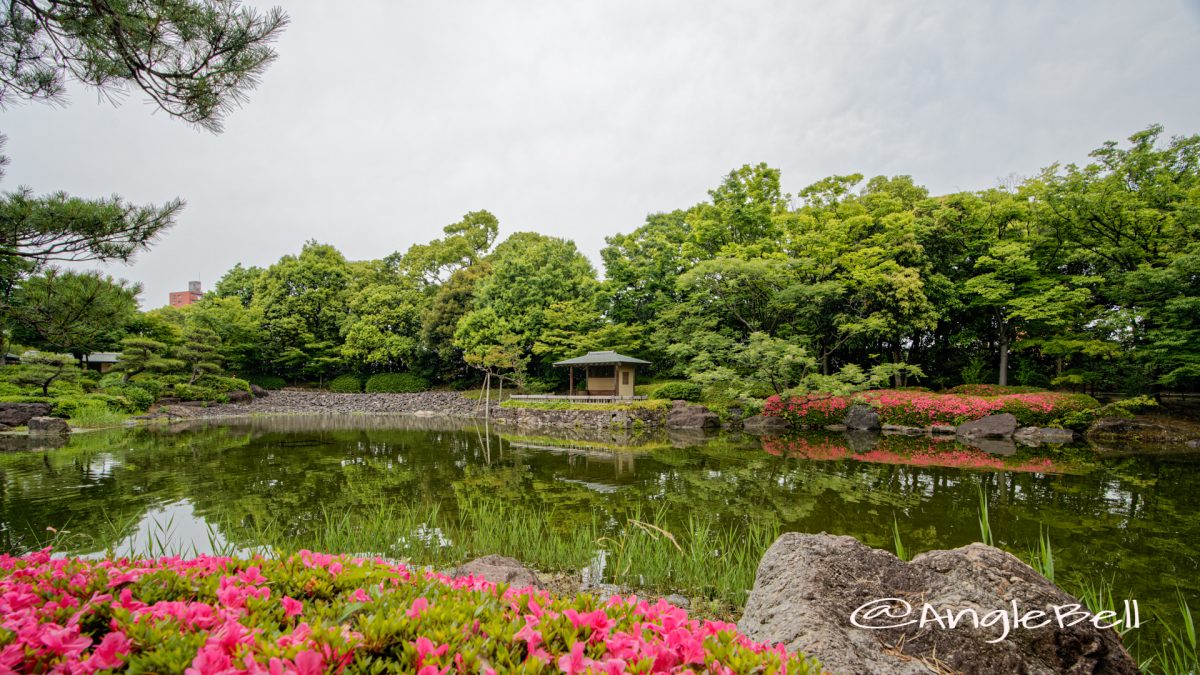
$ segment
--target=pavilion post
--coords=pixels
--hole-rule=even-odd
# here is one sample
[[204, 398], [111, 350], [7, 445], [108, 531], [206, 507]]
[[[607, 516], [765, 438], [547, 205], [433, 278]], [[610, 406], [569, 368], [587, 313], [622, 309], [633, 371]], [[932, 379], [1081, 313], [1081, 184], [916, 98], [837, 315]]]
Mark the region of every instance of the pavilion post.
[[572, 365], [569, 369], [569, 388], [568, 395], [573, 397], [574, 393], [574, 370]]

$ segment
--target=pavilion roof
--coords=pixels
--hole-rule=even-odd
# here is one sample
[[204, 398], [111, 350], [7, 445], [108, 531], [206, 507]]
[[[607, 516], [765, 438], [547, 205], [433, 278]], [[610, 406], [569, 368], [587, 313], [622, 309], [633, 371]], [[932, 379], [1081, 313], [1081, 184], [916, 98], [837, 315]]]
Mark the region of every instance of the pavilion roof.
[[586, 355], [553, 363], [555, 367], [599, 365], [617, 365], [622, 364], [647, 365], [651, 362], [620, 354], [614, 351], [590, 351]]

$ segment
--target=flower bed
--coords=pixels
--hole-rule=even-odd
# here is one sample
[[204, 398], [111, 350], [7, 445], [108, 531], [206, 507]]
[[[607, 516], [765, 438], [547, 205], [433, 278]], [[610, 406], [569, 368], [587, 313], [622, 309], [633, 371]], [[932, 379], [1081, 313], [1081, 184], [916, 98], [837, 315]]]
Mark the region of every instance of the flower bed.
[[857, 454], [847, 447], [827, 440], [814, 442], [804, 438], [776, 438], [763, 440], [763, 449], [772, 455], [831, 461], [843, 460], [924, 467], [942, 467], [975, 470], [1032, 472], [1037, 473], [1062, 473], [1068, 471], [1068, 467], [1045, 457], [1027, 458], [997, 456], [971, 448], [957, 447], [950, 441], [929, 439], [914, 447], [899, 449], [879, 447]]
[[267, 675], [412, 672], [421, 675], [511, 672], [621, 673], [626, 672], [798, 673], [819, 672], [817, 665], [777, 647], [759, 645], [739, 634], [733, 624], [689, 619], [684, 611], [662, 601], [652, 605], [635, 597], [614, 597], [603, 603], [589, 595], [556, 599], [541, 591], [509, 588], [470, 578], [455, 580], [389, 563], [303, 552], [282, 560], [218, 558], [95, 561], [50, 558], [49, 549], [20, 558], [0, 556], [0, 672], [180, 672], [192, 675], [247, 673]]
[[1012, 413], [1020, 426], [1047, 426], [1071, 413], [1101, 407], [1098, 402], [1087, 395], [1049, 392], [1006, 394], [999, 396], [979, 396], [959, 394], [942, 394], [905, 390], [873, 390], [856, 395], [855, 401], [848, 397], [793, 397], [785, 399], [775, 396], [768, 398], [764, 406], [764, 414], [786, 418], [794, 426], [804, 428], [822, 428], [826, 425], [840, 423], [847, 407], [857, 400], [877, 408], [882, 423], [921, 427], [937, 424], [957, 425], [997, 413]]

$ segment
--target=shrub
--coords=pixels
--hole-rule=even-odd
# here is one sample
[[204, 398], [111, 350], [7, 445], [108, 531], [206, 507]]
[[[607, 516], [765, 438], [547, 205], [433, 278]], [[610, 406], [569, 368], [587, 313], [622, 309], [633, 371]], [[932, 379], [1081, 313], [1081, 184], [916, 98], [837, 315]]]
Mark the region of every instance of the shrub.
[[651, 395], [652, 399], [682, 400], [695, 402], [700, 400], [702, 396], [702, 389], [701, 385], [691, 382], [668, 382], [654, 389]]
[[162, 378], [152, 375], [142, 375], [133, 379], [130, 384], [138, 387], [148, 392], [153, 396], [155, 400], [162, 396], [168, 385]]
[[286, 387], [286, 381], [281, 377], [273, 375], [251, 375], [244, 378], [250, 383], [268, 390], [278, 390]]
[[133, 404], [139, 412], [147, 410], [156, 400], [155, 396], [144, 388], [137, 385], [130, 385], [122, 390], [121, 394]]
[[366, 391], [373, 393], [413, 393], [426, 391], [429, 385], [427, 381], [416, 374], [406, 372], [404, 373], [384, 373], [371, 376], [366, 383]]
[[[76, 417], [80, 412], [82, 408], [89, 407], [99, 410], [101, 407], [113, 413], [130, 412], [138, 412], [136, 404], [126, 397], [108, 394], [94, 393], [86, 394], [61, 396], [49, 400], [53, 405], [51, 414], [58, 417], [69, 418]], [[92, 414], [97, 414], [94, 410]]]
[[127, 560], [52, 558], [48, 549], [18, 559], [0, 555], [0, 596], [22, 607], [6, 617], [4, 663], [26, 672], [270, 672], [411, 673], [581, 672], [757, 672], [818, 673], [819, 665], [782, 647], [753, 643], [729, 623], [690, 619], [685, 611], [671, 605], [615, 596], [603, 601], [592, 595], [556, 598], [541, 590], [512, 588], [473, 578], [456, 579], [387, 563], [302, 551], [284, 560], [217, 558]]
[[363, 391], [363, 383], [361, 379], [358, 375], [350, 374], [343, 374], [331, 381], [329, 387], [330, 391], [340, 393], [359, 393]]
[[847, 397], [813, 394], [806, 396], [791, 396], [785, 399], [778, 396], [772, 396], [766, 399], [763, 406], [763, 415], [783, 417], [796, 427], [807, 428], [822, 428], [828, 425], [841, 423], [845, 416], [845, 412], [850, 403]]
[[[1065, 415], [1099, 408], [1099, 403], [1087, 395], [1048, 392], [1016, 394], [990, 397], [947, 394], [934, 394], [917, 391], [889, 390], [873, 390], [856, 395], [877, 409], [882, 423], [906, 426], [922, 427], [937, 424], [957, 425], [996, 413], [1007, 412], [1013, 414], [1021, 426], [1047, 426]], [[817, 428], [840, 422], [850, 402], [846, 397], [811, 397], [769, 398], [764, 407], [764, 414], [783, 417], [797, 427]]]
[[1147, 396], [1137, 396], [1112, 402], [1099, 409], [1098, 417], [1114, 417], [1131, 418], [1140, 413], [1149, 411], [1158, 408], [1158, 403], [1154, 398]]
[[193, 385], [181, 384], [177, 384], [172, 387], [171, 394], [175, 397], [187, 401], [205, 401], [223, 403], [228, 401], [228, 397], [223, 392], [219, 394], [209, 389]]
[[1037, 394], [1018, 394], [1000, 397], [1002, 404], [998, 411], [1012, 413], [1021, 426], [1048, 426], [1066, 415], [1099, 409], [1101, 405], [1093, 397], [1082, 394], [1066, 394], [1045, 392]]

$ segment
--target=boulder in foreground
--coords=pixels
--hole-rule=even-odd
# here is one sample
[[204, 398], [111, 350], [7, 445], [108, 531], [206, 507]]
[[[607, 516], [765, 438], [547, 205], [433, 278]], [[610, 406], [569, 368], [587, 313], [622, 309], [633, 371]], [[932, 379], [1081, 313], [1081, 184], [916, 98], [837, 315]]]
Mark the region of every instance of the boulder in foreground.
[[[916, 624], [925, 605], [941, 613], [973, 609], [981, 618], [995, 610], [1012, 611], [1014, 601], [1022, 613], [1045, 610], [1080, 603], [1012, 555], [980, 543], [953, 550], [926, 552], [907, 564], [890, 553], [865, 546], [851, 537], [786, 533], [775, 542], [763, 558], [739, 628], [753, 640], [780, 643], [820, 660], [830, 672], [911, 674], [935, 672], [978, 673], [1138, 673], [1138, 668], [1112, 629], [1097, 629], [1088, 621], [1061, 628], [1055, 623], [1039, 628], [1014, 628], [1001, 641], [1002, 626], [974, 627], [968, 617], [953, 628]], [[876, 630], [856, 626], [850, 618], [860, 607], [879, 607], [884, 599], [901, 599], [913, 609], [905, 618], [867, 617], [865, 609], [856, 614], [858, 625], [897, 626]], [[904, 609], [901, 602], [885, 603], [895, 611]]]

